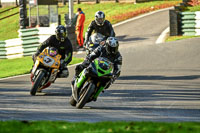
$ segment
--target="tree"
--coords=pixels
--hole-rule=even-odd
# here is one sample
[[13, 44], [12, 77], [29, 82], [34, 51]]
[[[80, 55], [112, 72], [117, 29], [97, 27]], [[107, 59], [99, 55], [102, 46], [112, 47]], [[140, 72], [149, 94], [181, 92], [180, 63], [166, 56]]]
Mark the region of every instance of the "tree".
[[16, 6], [18, 6], [18, 0], [16, 0]]
[[65, 4], [66, 6], [66, 0], [62, 0], [64, 6]]
[[0, 9], [2, 7], [1, 2], [1, 0], [0, 1]]
[[100, 0], [96, 0], [97, 5], [99, 2], [100, 4]]

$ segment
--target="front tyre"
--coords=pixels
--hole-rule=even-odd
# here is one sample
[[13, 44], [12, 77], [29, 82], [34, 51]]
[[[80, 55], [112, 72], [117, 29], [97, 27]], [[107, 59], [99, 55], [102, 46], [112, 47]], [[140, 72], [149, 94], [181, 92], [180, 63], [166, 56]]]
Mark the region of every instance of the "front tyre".
[[90, 83], [90, 84], [87, 89], [86, 87], [85, 90], [80, 94], [80, 98], [78, 103], [76, 105], [77, 108], [80, 109], [84, 107], [84, 106], [89, 100], [92, 94], [94, 93], [95, 89], [95, 85], [92, 83]]
[[73, 106], [76, 106], [76, 102], [77, 103], [75, 99], [74, 100], [73, 96], [71, 96], [70, 99], [69, 103]]
[[41, 88], [41, 84], [43, 77], [44, 79], [45, 73], [44, 71], [40, 71], [36, 78], [36, 79], [31, 89], [30, 93], [31, 95], [35, 95], [37, 91], [39, 88], [40, 86]]

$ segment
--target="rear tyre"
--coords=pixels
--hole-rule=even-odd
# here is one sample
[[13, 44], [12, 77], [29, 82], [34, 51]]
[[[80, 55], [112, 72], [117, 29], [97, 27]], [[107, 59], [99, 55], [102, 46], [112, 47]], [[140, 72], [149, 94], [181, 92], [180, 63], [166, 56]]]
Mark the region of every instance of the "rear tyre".
[[77, 108], [80, 109], [84, 107], [84, 106], [89, 100], [92, 94], [94, 93], [95, 89], [95, 85], [92, 83], [89, 84], [91, 85], [87, 86], [89, 87], [84, 89], [86, 90], [81, 93], [83, 94], [80, 94], [80, 98], [78, 103], [76, 105]]
[[73, 106], [76, 106], [76, 102], [77, 103], [75, 99], [74, 100], [73, 96], [71, 96], [70, 99], [69, 103]]
[[45, 76], [45, 72], [44, 71], [40, 71], [36, 78], [36, 79], [31, 89], [30, 93], [31, 95], [35, 95], [37, 91], [39, 88], [40, 86], [41, 88], [41, 83], [44, 76]]

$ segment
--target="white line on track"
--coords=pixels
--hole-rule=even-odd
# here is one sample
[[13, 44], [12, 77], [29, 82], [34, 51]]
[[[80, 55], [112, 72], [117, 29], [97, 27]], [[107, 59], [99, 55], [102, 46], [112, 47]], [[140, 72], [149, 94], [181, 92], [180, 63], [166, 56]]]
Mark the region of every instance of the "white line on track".
[[169, 27], [167, 27], [161, 34], [156, 41], [156, 44], [164, 43], [168, 33], [169, 33]]

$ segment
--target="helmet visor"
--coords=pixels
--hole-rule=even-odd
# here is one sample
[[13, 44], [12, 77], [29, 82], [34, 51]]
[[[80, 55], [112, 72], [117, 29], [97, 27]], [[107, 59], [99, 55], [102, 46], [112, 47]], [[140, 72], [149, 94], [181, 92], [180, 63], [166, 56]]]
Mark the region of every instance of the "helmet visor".
[[66, 37], [66, 33], [64, 32], [59, 32], [61, 33], [57, 33], [57, 36], [58, 40], [62, 41], [63, 42], [64, 41]]
[[118, 46], [116, 47], [107, 46], [107, 49], [108, 53], [112, 54], [116, 54], [118, 51]]
[[99, 24], [103, 24], [104, 22], [104, 18], [96, 18], [96, 20]]

